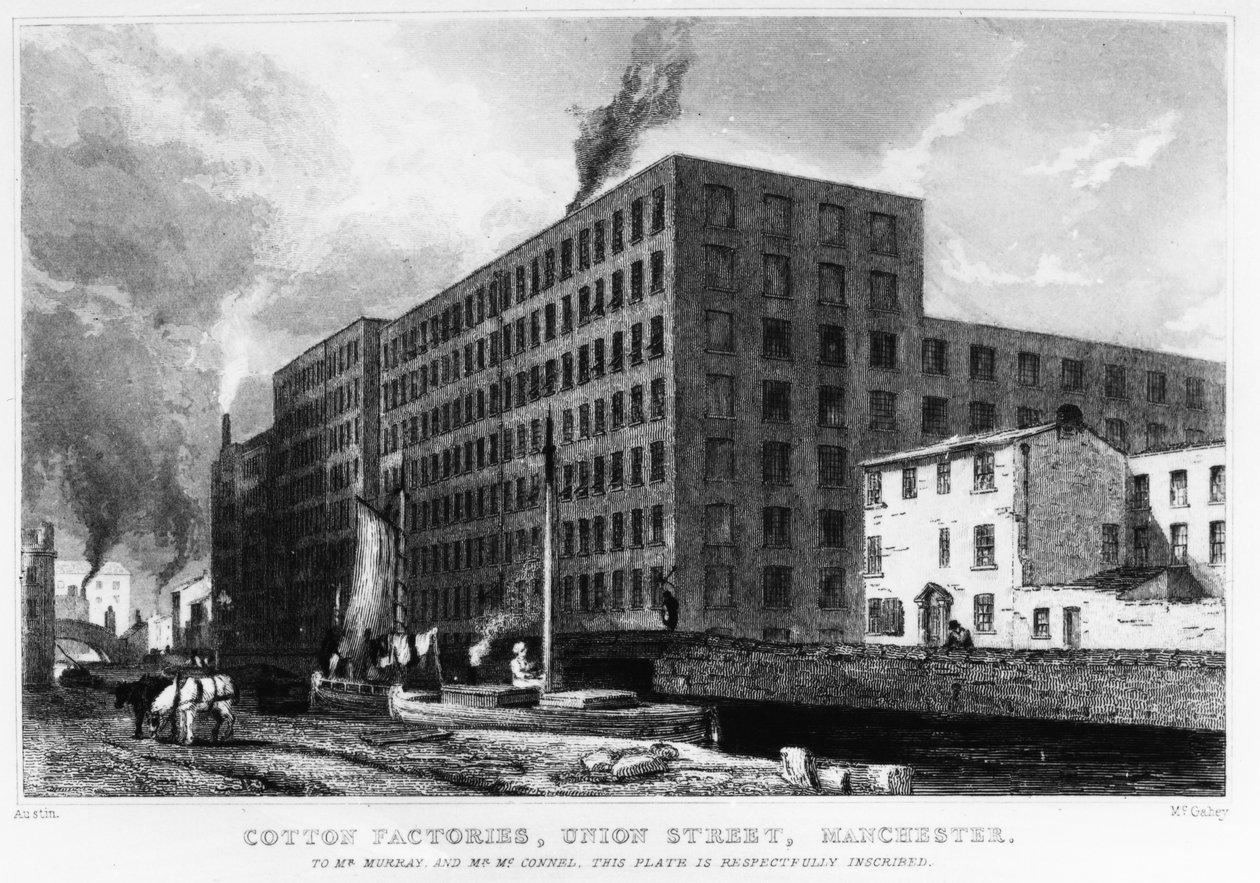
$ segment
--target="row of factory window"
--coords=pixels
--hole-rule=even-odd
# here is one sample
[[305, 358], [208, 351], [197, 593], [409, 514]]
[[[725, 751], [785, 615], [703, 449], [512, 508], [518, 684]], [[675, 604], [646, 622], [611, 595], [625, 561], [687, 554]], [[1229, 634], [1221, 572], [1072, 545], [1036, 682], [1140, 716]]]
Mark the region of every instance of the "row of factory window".
[[[384, 342], [381, 353], [382, 368], [391, 368], [459, 335], [508, 310], [513, 303], [513, 282], [516, 304], [520, 304], [574, 275], [574, 259], [580, 272], [604, 261], [606, 254], [606, 229], [611, 231], [610, 253], [618, 254], [625, 249], [625, 211], [618, 209], [612, 213], [610, 228], [603, 219], [578, 232], [575, 251], [573, 238], [565, 238], [560, 243], [558, 268], [556, 249], [548, 248], [538, 257], [531, 259], [528, 271], [525, 265], [518, 265], [514, 271], [495, 271], [489, 285], [480, 285], [477, 289], [411, 329]], [[635, 244], [644, 238], [644, 198], [638, 197], [630, 203], [630, 243]], [[651, 215], [651, 233], [656, 234], [664, 228], [665, 210], [665, 188], [659, 187], [652, 192]], [[653, 252], [650, 260], [654, 291], [663, 288], [663, 253]], [[642, 261], [635, 261], [631, 267], [632, 298], [642, 294]], [[615, 308], [620, 307], [621, 270], [613, 275]], [[602, 294], [603, 280], [596, 284]], [[554, 317], [554, 305], [548, 307]]]
[[356, 377], [325, 393], [324, 413], [325, 418], [346, 412], [350, 410], [357, 410], [360, 405], [360, 378]]
[[[534, 418], [527, 423], [521, 422], [514, 427], [506, 426], [499, 432], [463, 442], [418, 458], [419, 474], [412, 480], [423, 486], [511, 461], [515, 458], [543, 451], [545, 428], [543, 418]], [[603, 397], [576, 408], [576, 426], [574, 409], [565, 409], [561, 415], [561, 443], [568, 444], [578, 439], [602, 436], [607, 432], [608, 414]], [[630, 389], [628, 423], [625, 392], [618, 391], [611, 396], [611, 431], [643, 423], [645, 418], [643, 385], [635, 385]], [[651, 382], [648, 417], [652, 420], [664, 419], [665, 414], [665, 383], [662, 377]], [[654, 442], [652, 446], [661, 445], [663, 454], [663, 442]], [[411, 444], [411, 440], [404, 437], [404, 443]], [[641, 453], [641, 447], [632, 449]]]
[[[651, 483], [664, 482], [666, 475], [665, 442], [656, 440], [647, 447], [647, 457], [643, 447], [632, 447], [627, 451], [618, 451], [564, 464], [558, 494], [560, 500], [567, 501], [620, 490], [627, 486], [640, 487], [647, 481]], [[537, 472], [503, 481], [499, 492], [500, 482], [494, 482], [428, 500], [416, 505], [413, 510], [413, 523], [421, 530], [498, 515], [501, 498], [504, 512], [524, 509], [539, 505], [542, 479]]]
[[[792, 421], [792, 385], [790, 381], [770, 380], [762, 380], [761, 421], [769, 423], [787, 423]], [[706, 417], [732, 419], [736, 416], [735, 376], [710, 373], [707, 377]], [[844, 407], [844, 389], [836, 385], [820, 384], [817, 389], [817, 422], [819, 426], [838, 427], [843, 425]]]
[[[764, 359], [793, 360], [795, 355], [793, 324], [789, 319], [762, 317], [761, 322], [761, 354]], [[735, 318], [732, 313], [710, 310], [705, 312], [706, 324], [706, 352], [732, 354], [736, 353]], [[844, 330], [842, 326], [826, 323], [817, 325], [819, 342], [818, 361], [824, 365], [843, 366], [845, 362]]]
[[528, 509], [539, 505], [541, 498], [541, 474], [532, 474], [472, 487], [412, 504], [410, 529], [422, 531], [463, 522], [470, 522], [498, 515], [501, 502], [504, 513]]
[[323, 384], [326, 380], [358, 365], [360, 361], [360, 348], [358, 339], [353, 339], [329, 353], [323, 361], [313, 363], [291, 374], [280, 384], [281, 401], [287, 401], [293, 397]]
[[[761, 568], [761, 605], [766, 608], [788, 609], [794, 606], [794, 588], [795, 568], [788, 565], [769, 565]], [[727, 565], [713, 564], [705, 566], [704, 601], [707, 608], [727, 608], [739, 606], [735, 590], [735, 568]], [[823, 609], [844, 609], [851, 606], [852, 600], [847, 593], [843, 568], [826, 566], [818, 568], [817, 607]]]
[[356, 415], [353, 419], [347, 419], [327, 429], [327, 448], [330, 455], [361, 443], [361, 417]]
[[449, 573], [527, 561], [541, 558], [542, 546], [541, 528], [537, 526], [529, 529], [523, 528], [485, 535], [438, 542], [418, 547], [407, 554], [411, 575]]
[[325, 421], [327, 413], [325, 409], [326, 405], [325, 400], [321, 397], [305, 402], [298, 406], [284, 411], [276, 421], [276, 429], [278, 434], [282, 439], [291, 437], [313, 428], [322, 426]]
[[[897, 415], [897, 392], [873, 390], [869, 392], [869, 429], [881, 431], [897, 431], [899, 427]], [[947, 436], [951, 434], [950, 403], [946, 397], [926, 396], [922, 398], [921, 427], [924, 436]], [[973, 434], [994, 431], [1000, 426], [995, 403], [983, 401], [969, 401], [967, 405], [966, 431]], [[1118, 418], [1106, 418], [1104, 427], [1106, 440], [1117, 449], [1128, 452], [1131, 442], [1127, 421]], [[1146, 450], [1158, 449], [1173, 443], [1168, 425], [1155, 420], [1146, 423]], [[1019, 405], [1016, 410], [1016, 425], [1020, 428], [1036, 426], [1046, 422], [1048, 416], [1040, 409]], [[1205, 440], [1205, 433], [1199, 428], [1186, 428], [1185, 441], [1192, 444], [1201, 443]]]
[[504, 588], [495, 582], [473, 586], [454, 586], [441, 589], [429, 589], [418, 591], [415, 595], [415, 615], [418, 621], [425, 624], [446, 620], [471, 619], [474, 615], [479, 616], [501, 609], [504, 599]]
[[[421, 413], [393, 424], [383, 424], [380, 445], [381, 453], [386, 454], [426, 440], [432, 435], [440, 434], [480, 420], [486, 417], [484, 390], [477, 390], [442, 406], [440, 411]], [[612, 430], [644, 422], [644, 384], [633, 384], [628, 393], [629, 411], [627, 421], [627, 392], [620, 390], [613, 392], [607, 401], [602, 397], [577, 407], [578, 429], [581, 438], [604, 434], [610, 414]], [[650, 381], [650, 419], [655, 420], [665, 417], [665, 378], [659, 377]], [[562, 440], [567, 443], [574, 439], [574, 409], [569, 408], [562, 411]], [[531, 449], [535, 452], [541, 450], [543, 431], [542, 417], [531, 420]], [[491, 387], [491, 417], [498, 414], [497, 387]], [[484, 442], [478, 441], [477, 462], [484, 465], [486, 456]], [[489, 465], [496, 464], [495, 442], [490, 441]], [[511, 442], [505, 431], [505, 459], [511, 459]], [[521, 436], [520, 451], [525, 451], [523, 422], [517, 430]], [[464, 443], [466, 458], [471, 455], [472, 440]]]
[[[1109, 443], [1121, 451], [1128, 452], [1134, 447], [1127, 422], [1118, 418], [1106, 418], [1104, 436]], [[1145, 424], [1145, 445], [1142, 450], [1156, 450], [1176, 443], [1167, 425], [1159, 422], [1152, 421]], [[1184, 438], [1186, 444], [1201, 444], [1207, 439], [1203, 430], [1196, 428], [1186, 428]]]
[[[705, 546], [731, 546], [736, 544], [735, 518], [734, 505], [723, 502], [714, 502], [705, 505], [704, 540]], [[766, 548], [791, 548], [793, 544], [793, 511], [790, 507], [768, 506], [762, 508], [762, 546]], [[818, 513], [818, 547], [824, 549], [840, 549], [844, 547], [845, 533], [844, 511], [836, 509], [820, 509]]]
[[[598, 612], [659, 607], [663, 588], [668, 582], [663, 566], [657, 565], [645, 571], [642, 567], [565, 576], [560, 580], [558, 606], [564, 611]], [[441, 589], [424, 590], [417, 593], [417, 615], [422, 622], [467, 620], [501, 608], [504, 603], [504, 590], [494, 582], [476, 585], [457, 585]], [[541, 577], [536, 577], [517, 593], [531, 592], [539, 598], [542, 593]]]
[[[1168, 477], [1168, 493], [1170, 507], [1189, 507], [1189, 483], [1187, 470], [1171, 470]], [[1150, 509], [1150, 474], [1138, 474], [1132, 476], [1129, 482], [1128, 501], [1129, 507], [1133, 509]], [[1226, 499], [1226, 468], [1223, 464], [1209, 467], [1208, 478], [1208, 503], [1224, 503]]]
[[[612, 611], [659, 608], [670, 577], [662, 564], [646, 568], [627, 568], [563, 575], [559, 585], [559, 606], [565, 612], [597, 613]], [[429, 621], [471, 618], [497, 608], [499, 595], [495, 583], [474, 586], [458, 586], [419, 592], [421, 619], [428, 615]], [[704, 579], [704, 603], [707, 608], [723, 609], [737, 606], [734, 568], [727, 565], [707, 565]], [[762, 606], [769, 608], [792, 608], [794, 568], [790, 566], [767, 566], [762, 569]], [[847, 609], [854, 601], [846, 593], [843, 567], [824, 567], [819, 569], [817, 606], [822, 609]], [[530, 584], [535, 594], [541, 594], [541, 578], [535, 578]]]
[[[723, 437], [707, 437], [705, 444], [705, 481], [735, 481], [738, 474], [735, 439]], [[782, 441], [763, 441], [761, 447], [762, 481], [767, 484], [789, 485], [793, 483], [793, 443]], [[843, 487], [846, 482], [847, 453], [844, 447], [832, 445], [817, 445], [817, 483], [822, 487]]]
[[[705, 184], [704, 189], [704, 219], [707, 226], [726, 229], [736, 229], [736, 195], [732, 188], [718, 184]], [[780, 194], [764, 193], [762, 199], [760, 228], [765, 236], [787, 238], [792, 235], [794, 210], [793, 200]], [[817, 240], [820, 245], [843, 248], [847, 241], [847, 213], [844, 207], [831, 203], [824, 202], [817, 205]], [[872, 253], [895, 256], [898, 252], [897, 219], [895, 215], [872, 211], [867, 213], [868, 245]]]
[[562, 522], [560, 526], [560, 557], [586, 556], [630, 548], [642, 548], [645, 544], [654, 546], [663, 545], [665, 541], [665, 507], [661, 504], [656, 504], [647, 509], [633, 508], [625, 512], [613, 512], [607, 520], [601, 515]]
[[[418, 546], [407, 554], [410, 575], [448, 573], [540, 559], [542, 552], [542, 533], [540, 525]], [[664, 505], [656, 504], [647, 509], [633, 508], [623, 512], [615, 512], [606, 520], [604, 515], [561, 522], [558, 554], [563, 558], [664, 545], [666, 529]]]
[[[596, 455], [589, 460], [585, 459], [563, 463], [558, 495], [561, 500], [582, 499], [592, 495], [599, 495], [605, 493], [605, 465], [607, 461], [607, 490], [616, 492], [626, 486], [636, 487], [644, 485], [645, 463], [645, 449], [640, 446], [630, 447], [627, 458], [625, 451], [614, 451], [607, 455]], [[650, 443], [647, 448], [646, 468], [647, 480], [652, 483], [664, 481], [666, 477], [665, 442], [658, 440]]]
[[[529, 369], [505, 374], [500, 381], [490, 382], [487, 392], [481, 389], [455, 396], [451, 401], [425, 412], [432, 420], [432, 434], [445, 432], [486, 416], [487, 410], [491, 416], [556, 393], [623, 370], [644, 363], [644, 323], [637, 322], [630, 325], [628, 347], [625, 332], [617, 331], [612, 334], [607, 347], [603, 336], [581, 345], [575, 351], [532, 365]], [[382, 410], [388, 412], [420, 398], [430, 390], [430, 382], [425, 371], [421, 369], [390, 381], [382, 387]], [[664, 315], [650, 317], [646, 343], [647, 359], [663, 358], [665, 344]], [[421, 429], [427, 439], [430, 425], [426, 420]]]
[[[598, 612], [659, 607], [668, 578], [663, 566], [654, 564], [647, 572], [642, 568], [617, 569], [606, 573], [602, 571], [563, 576], [560, 586], [560, 604], [563, 611]], [[644, 589], [645, 575], [648, 579], [648, 591]]]
[[[940, 339], [926, 338], [922, 342], [922, 370], [924, 374], [950, 375], [949, 342]], [[997, 352], [993, 347], [971, 344], [969, 355], [969, 379], [981, 381], [997, 381]], [[870, 365], [877, 368], [893, 369], [897, 367], [897, 335], [871, 331]], [[1045, 380], [1040, 353], [1018, 352], [1015, 379], [1019, 386], [1040, 388]], [[1085, 389], [1086, 369], [1084, 361], [1061, 357], [1059, 389], [1069, 392], [1081, 392]], [[1104, 367], [1104, 396], [1113, 399], [1130, 398], [1127, 369], [1123, 366], [1107, 363]], [[1145, 372], [1145, 400], [1152, 404], [1168, 404], [1168, 380], [1166, 372], [1150, 370]], [[1201, 377], [1186, 377], [1183, 404], [1188, 408], [1202, 411], [1205, 407], [1205, 383]]]
[[[726, 292], [735, 292], [739, 289], [738, 257], [736, 249], [708, 243], [704, 248], [704, 280], [706, 288]], [[794, 299], [796, 294], [790, 258], [784, 254], [766, 253], [761, 256], [761, 292], [764, 297], [783, 299]], [[818, 262], [814, 295], [820, 305], [847, 306], [847, 276], [845, 266], [834, 263]], [[897, 274], [884, 271], [871, 271], [868, 275], [869, 308], [873, 312], [895, 313], [900, 311]]]
[[[508, 360], [557, 337], [556, 304], [550, 303], [542, 311], [534, 310], [529, 317], [522, 316], [491, 332], [488, 336], [466, 344], [461, 352], [458, 348], [432, 360], [428, 364], [383, 384], [381, 391], [381, 409], [389, 411], [436, 389]], [[584, 285], [579, 292], [579, 326], [604, 314], [604, 286], [602, 279], [595, 282], [593, 306], [590, 287]], [[560, 334], [569, 335], [574, 330], [571, 296], [565, 295], [561, 300]], [[631, 340], [630, 355], [632, 365], [641, 360], [644, 331], [640, 322], [630, 327]], [[635, 262], [631, 268], [630, 304], [642, 300], [642, 283], [641, 262]], [[663, 290], [663, 257], [658, 251], [652, 257], [652, 289], [654, 293]], [[610, 310], [619, 310], [623, 303], [621, 270], [613, 274], [613, 295], [609, 305]], [[614, 370], [621, 370], [624, 332], [615, 332], [612, 337]], [[659, 324], [661, 350], [663, 354], [663, 315], [654, 318], [653, 332]], [[602, 373], [604, 342], [602, 338], [594, 342], [599, 351]]]
[[356, 457], [350, 460], [328, 466], [328, 480], [327, 485], [330, 492], [357, 485], [359, 477], [359, 459]]

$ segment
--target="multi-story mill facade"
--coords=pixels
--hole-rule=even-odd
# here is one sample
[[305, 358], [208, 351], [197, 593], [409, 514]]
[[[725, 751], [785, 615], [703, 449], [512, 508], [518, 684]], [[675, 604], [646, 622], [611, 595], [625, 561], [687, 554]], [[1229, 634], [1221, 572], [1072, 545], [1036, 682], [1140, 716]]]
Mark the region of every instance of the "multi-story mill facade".
[[[659, 595], [667, 586], [680, 598], [680, 628], [790, 641], [862, 640], [865, 619], [861, 580], [862, 506], [858, 460], [954, 435], [1053, 420], [1063, 404], [1078, 408], [1084, 421], [1123, 448], [1224, 436], [1223, 364], [1056, 336], [923, 316], [923, 202], [904, 196], [674, 155], [658, 162], [379, 330], [379, 491], [388, 493], [405, 481], [409, 496], [405, 566], [414, 622], [471, 638], [479, 614], [492, 611], [522, 582], [524, 594], [536, 591], [541, 540], [541, 449], [547, 414], [554, 418], [559, 467], [556, 610], [560, 630], [659, 627]], [[277, 473], [277, 487], [301, 481], [291, 458]]]
[[239, 445], [231, 442], [230, 425], [225, 418], [223, 447], [212, 476], [213, 545], [212, 574], [216, 598], [226, 595], [230, 602], [216, 605], [217, 633], [225, 653], [270, 658], [311, 655], [334, 620], [334, 603], [339, 599], [343, 611], [348, 600], [354, 550], [354, 496], [374, 499], [379, 491], [379, 333], [384, 320], [361, 318], [312, 347], [273, 375], [273, 427]]

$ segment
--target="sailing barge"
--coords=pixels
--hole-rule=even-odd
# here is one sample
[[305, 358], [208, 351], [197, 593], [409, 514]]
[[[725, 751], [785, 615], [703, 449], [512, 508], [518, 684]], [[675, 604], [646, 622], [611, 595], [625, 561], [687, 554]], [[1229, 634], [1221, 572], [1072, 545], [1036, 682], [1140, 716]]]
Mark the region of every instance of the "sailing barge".
[[[388, 656], [373, 661], [400, 679], [406, 670], [395, 654], [394, 635], [402, 631], [405, 605], [401, 596], [403, 585], [396, 570], [403, 557], [400, 545], [405, 535], [405, 523], [395, 525], [384, 515], [362, 499], [356, 498], [357, 544], [351, 591], [344, 618], [343, 634], [337, 647], [338, 656], [366, 668], [364, 661], [373, 650], [365, 636], [372, 635], [387, 639]], [[388, 717], [388, 693], [395, 684], [388, 681], [368, 680], [366, 670], [359, 672], [363, 677], [339, 677], [316, 670], [311, 676], [310, 708], [356, 718]], [[427, 640], [424, 655], [429, 658], [439, 686], [441, 682], [440, 663], [436, 648]], [[419, 690], [414, 695], [435, 701], [441, 696], [437, 690]], [[400, 523], [405, 517], [405, 502], [402, 489], [399, 494]], [[339, 599], [334, 605], [336, 616], [341, 612]], [[409, 659], [405, 662], [419, 663], [420, 659]], [[416, 650], [414, 643], [407, 650]]]
[[[428, 645], [438, 677], [439, 691], [407, 689], [401, 683], [385, 684], [328, 677], [316, 672], [312, 677], [311, 705], [360, 716], [375, 716], [385, 713], [396, 720], [432, 728], [552, 732], [631, 739], [700, 742], [715, 738], [716, 717], [712, 709], [691, 705], [641, 702], [633, 692], [618, 690], [552, 691], [552, 624], [556, 507], [553, 423], [548, 415], [546, 431], [545, 508], [543, 543], [543, 672], [538, 686], [501, 684], [475, 686], [442, 684], [435, 641]], [[358, 536], [353, 595], [347, 612], [345, 645], [349, 652], [362, 652], [353, 642], [361, 628], [383, 627], [387, 620], [383, 599], [402, 584], [389, 578], [401, 555], [402, 530], [360, 499], [358, 507]], [[393, 595], [394, 624], [402, 621], [402, 606]], [[397, 664], [389, 666], [399, 673], [403, 668]]]

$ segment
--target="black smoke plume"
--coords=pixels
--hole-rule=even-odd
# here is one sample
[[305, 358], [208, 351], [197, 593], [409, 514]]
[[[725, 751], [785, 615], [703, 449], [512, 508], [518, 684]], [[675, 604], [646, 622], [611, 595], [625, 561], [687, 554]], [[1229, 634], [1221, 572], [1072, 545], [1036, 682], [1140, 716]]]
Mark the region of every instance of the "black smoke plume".
[[597, 191], [609, 179], [628, 170], [643, 131], [677, 120], [683, 111], [679, 99], [684, 77], [695, 58], [690, 37], [691, 21], [659, 19], [651, 21], [633, 37], [630, 62], [622, 74], [620, 89], [610, 104], [587, 111], [574, 110], [580, 117], [580, 133], [574, 144], [580, 187], [567, 210], [572, 212]]
[[149, 538], [167, 556], [157, 571], [159, 589], [203, 550], [208, 463], [217, 447], [218, 352], [206, 356], [205, 338], [225, 293], [247, 283], [257, 271], [252, 243], [268, 207], [253, 199], [223, 199], [197, 183], [222, 172], [189, 146], [175, 142], [153, 145], [131, 141], [117, 109], [92, 107], [78, 114], [78, 139], [63, 145], [31, 137], [29, 125], [23, 148], [22, 226], [27, 264], [24, 281], [23, 450], [24, 497], [33, 501], [48, 482], [56, 482], [59, 498], [86, 528], [84, 553], [91, 569], [85, 584], [130, 532]]

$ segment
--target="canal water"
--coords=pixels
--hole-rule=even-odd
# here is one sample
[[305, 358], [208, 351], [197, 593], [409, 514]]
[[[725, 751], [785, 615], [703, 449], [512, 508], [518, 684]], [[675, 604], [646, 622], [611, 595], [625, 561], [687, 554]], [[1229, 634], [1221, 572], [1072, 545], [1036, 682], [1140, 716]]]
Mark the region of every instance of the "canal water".
[[1225, 736], [1221, 733], [1148, 727], [959, 716], [937, 716], [893, 711], [730, 704], [720, 705], [721, 749], [734, 753], [777, 758], [782, 747], [790, 745], [810, 748], [818, 757], [858, 763], [907, 764], [915, 768], [914, 786], [916, 795], [1164, 795], [1223, 795], [1225, 782]]

